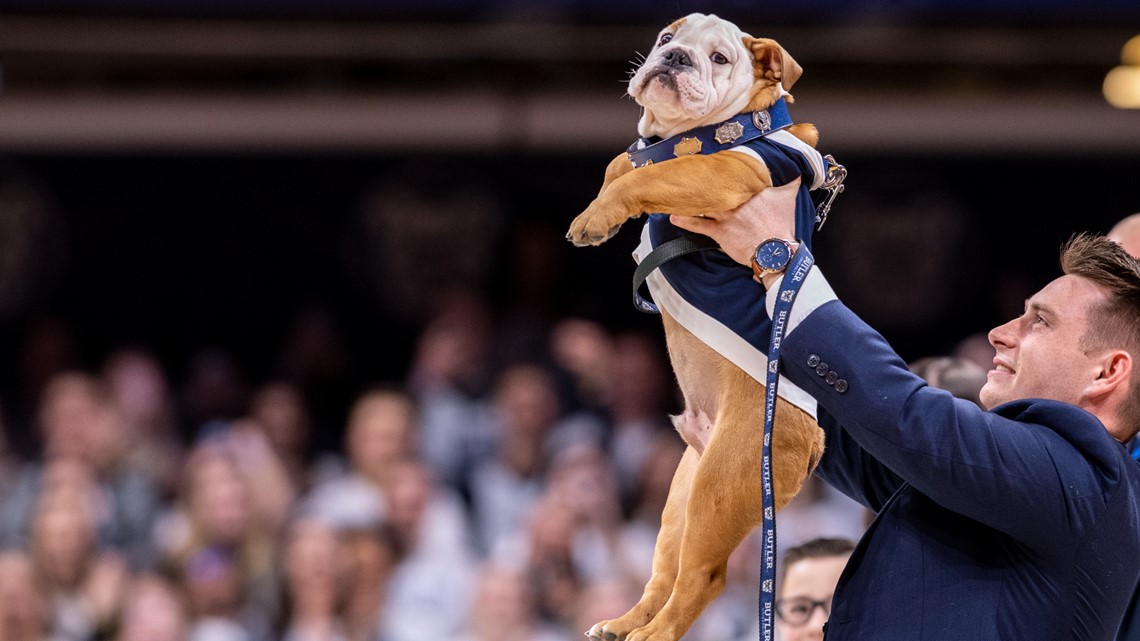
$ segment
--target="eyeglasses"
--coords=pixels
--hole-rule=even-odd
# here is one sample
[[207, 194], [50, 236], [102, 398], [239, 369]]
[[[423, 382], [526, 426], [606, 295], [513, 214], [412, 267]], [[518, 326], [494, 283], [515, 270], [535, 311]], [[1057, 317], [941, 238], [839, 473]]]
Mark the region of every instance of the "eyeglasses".
[[794, 598], [783, 600], [775, 600], [774, 605], [777, 616], [788, 625], [795, 627], [805, 625], [810, 619], [816, 608], [821, 608], [826, 618], [830, 613], [830, 598], [826, 601], [816, 601], [806, 598]]

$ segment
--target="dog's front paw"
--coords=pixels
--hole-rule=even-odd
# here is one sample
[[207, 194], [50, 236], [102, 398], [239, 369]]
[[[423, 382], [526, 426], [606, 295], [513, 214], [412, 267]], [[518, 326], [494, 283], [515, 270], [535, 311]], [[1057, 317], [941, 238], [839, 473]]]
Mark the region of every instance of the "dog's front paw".
[[599, 245], [615, 235], [628, 216], [622, 215], [615, 216], [604, 213], [601, 208], [594, 203], [573, 220], [565, 238], [577, 246]]

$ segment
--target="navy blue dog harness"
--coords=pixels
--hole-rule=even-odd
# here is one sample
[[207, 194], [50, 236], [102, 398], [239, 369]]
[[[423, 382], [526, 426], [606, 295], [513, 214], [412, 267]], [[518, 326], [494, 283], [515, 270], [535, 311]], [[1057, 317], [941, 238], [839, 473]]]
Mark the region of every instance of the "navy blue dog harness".
[[[679, 229], [670, 223], [668, 214], [650, 213], [643, 227], [641, 243], [633, 254], [641, 272], [635, 282], [635, 306], [651, 314], [663, 309], [691, 333], [760, 382], [765, 381], [771, 324], [764, 305], [763, 289], [754, 281], [751, 269], [737, 263], [721, 251], [698, 251], [717, 247], [710, 239]], [[812, 232], [825, 218], [832, 199], [842, 188], [843, 167], [783, 129], [792, 124], [783, 98], [765, 112], [743, 114], [722, 123], [692, 130], [655, 143], [641, 138], [627, 152], [635, 167], [666, 161], [682, 153], [744, 153], [757, 158], [768, 167], [775, 187], [802, 178], [796, 204], [796, 237], [810, 249]], [[814, 417], [817, 404], [807, 393], [782, 379], [778, 395]], [[670, 242], [687, 237], [687, 249], [672, 257], [653, 256], [654, 249], [663, 248], [668, 254]], [[810, 192], [820, 188], [831, 189], [831, 195], [817, 208]], [[653, 304], [641, 298], [637, 292], [642, 276], [653, 299]]]

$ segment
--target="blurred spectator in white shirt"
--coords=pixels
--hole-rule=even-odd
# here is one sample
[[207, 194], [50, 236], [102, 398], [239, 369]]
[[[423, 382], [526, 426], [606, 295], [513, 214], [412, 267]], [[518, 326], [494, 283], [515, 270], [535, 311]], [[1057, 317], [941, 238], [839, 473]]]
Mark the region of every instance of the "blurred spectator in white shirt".
[[412, 458], [390, 465], [389, 519], [404, 553], [392, 573], [379, 623], [380, 638], [386, 641], [435, 641], [454, 637], [462, 627], [471, 592], [474, 559], [467, 544], [468, 527], [459, 499], [447, 488], [438, 483], [426, 465]]

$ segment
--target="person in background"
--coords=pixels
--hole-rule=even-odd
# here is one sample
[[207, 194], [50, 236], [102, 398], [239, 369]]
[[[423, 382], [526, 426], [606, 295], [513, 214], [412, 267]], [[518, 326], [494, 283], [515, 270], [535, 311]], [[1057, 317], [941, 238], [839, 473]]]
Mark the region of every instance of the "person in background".
[[34, 478], [36, 466], [34, 462], [27, 461], [13, 450], [10, 435], [11, 425], [5, 412], [4, 407], [0, 406], [0, 549], [23, 546], [24, 541], [28, 507], [25, 503], [30, 501], [30, 496], [21, 496], [20, 489], [30, 493], [28, 488], [21, 488], [23, 484], [28, 483]]
[[[279, 600], [276, 543], [278, 523], [270, 518], [276, 512], [259, 506], [251, 484], [266, 481], [248, 477], [235, 450], [224, 444], [225, 435], [218, 435], [197, 445], [190, 453], [183, 467], [183, 481], [180, 500], [160, 522], [156, 534], [161, 566], [179, 573], [189, 596], [195, 623], [191, 633], [193, 639], [211, 629], [233, 630], [240, 627], [252, 638], [260, 638], [278, 616]], [[216, 594], [210, 594], [216, 584], [219, 588]]]
[[551, 327], [549, 334], [549, 350], [552, 360], [569, 378], [569, 400], [572, 407], [594, 409], [601, 408], [614, 385], [611, 362], [614, 349], [614, 342], [607, 328], [600, 323], [592, 320], [571, 317], [560, 320]]
[[415, 407], [407, 395], [397, 390], [378, 388], [363, 393], [354, 402], [349, 413], [344, 441], [348, 468], [312, 489], [302, 501], [302, 509], [331, 523], [342, 524], [354, 521], [361, 515], [372, 515], [383, 520], [388, 512], [388, 489], [390, 485], [390, 474], [395, 463], [415, 455], [419, 439]]
[[154, 485], [164, 500], [172, 497], [177, 487], [180, 462], [185, 454], [173, 395], [166, 373], [157, 357], [151, 351], [134, 347], [124, 347], [113, 352], [106, 360], [102, 369], [102, 378], [108, 389], [126, 433], [128, 448], [125, 459], [126, 465], [143, 473]]
[[508, 563], [515, 562], [525, 564], [540, 617], [549, 622], [559, 622], [571, 617], [585, 582], [574, 560], [574, 537], [577, 525], [573, 509], [561, 503], [543, 498], [533, 506], [528, 515], [524, 542], [518, 546], [512, 546], [512, 551], [519, 557], [504, 557], [501, 552], [491, 558]]
[[300, 389], [290, 383], [282, 381], [271, 381], [255, 389], [250, 405], [250, 417], [265, 435], [277, 458], [283, 466], [295, 492], [300, 493], [308, 492], [311, 484], [310, 469], [313, 458], [310, 448], [312, 427], [308, 409]]
[[40, 498], [55, 483], [81, 477], [100, 505], [92, 515], [95, 520], [97, 544], [114, 547], [124, 555], [133, 569], [146, 568], [153, 560], [151, 533], [160, 508], [158, 486], [147, 475], [128, 464], [129, 438], [108, 389], [99, 379], [81, 371], [66, 371], [53, 376], [43, 389], [38, 414], [39, 427], [43, 440], [43, 460], [25, 467], [8, 504], [10, 521], [0, 525], [7, 545], [21, 545]]
[[250, 606], [246, 595], [248, 582], [242, 565], [231, 549], [220, 546], [209, 546], [196, 549], [186, 557], [176, 571], [181, 585], [187, 595], [190, 617], [188, 641], [272, 641], [269, 618]]
[[[926, 380], [929, 385], [946, 390], [956, 397], [967, 400], [982, 408], [979, 392], [986, 382], [986, 370], [974, 362], [963, 357], [949, 356], [932, 356], [919, 359], [909, 364], [911, 371]], [[991, 347], [989, 359], [993, 358]]]
[[341, 568], [337, 561], [339, 541], [333, 528], [317, 519], [301, 519], [290, 524], [286, 533], [283, 554], [284, 589], [286, 593], [285, 620], [280, 638], [284, 641], [347, 641], [340, 613], [343, 599]]
[[118, 618], [129, 576], [126, 562], [117, 552], [99, 549], [90, 489], [59, 486], [40, 497], [32, 521], [30, 551], [37, 585], [45, 589], [52, 633], [64, 641], [85, 641], [106, 637], [113, 628]]
[[436, 311], [428, 321], [417, 339], [412, 360], [406, 379], [408, 392], [419, 408], [422, 429], [421, 454], [441, 481], [468, 499], [468, 489], [465, 484], [473, 466], [493, 450], [494, 432], [488, 416], [488, 382], [494, 379], [490, 358], [492, 347], [492, 314], [485, 300], [469, 292], [455, 292], [442, 298]]
[[184, 594], [169, 580], [157, 574], [145, 573], [134, 577], [127, 592], [119, 626], [113, 641], [188, 641], [190, 623], [188, 608]]
[[774, 605], [777, 616], [777, 632], [781, 641], [822, 641], [824, 633], [824, 626], [830, 613], [832, 597], [840, 576], [855, 546], [854, 540], [833, 538], [816, 538], [785, 551], [780, 566], [780, 580]]
[[447, 487], [438, 482], [430, 468], [419, 459], [407, 458], [390, 464], [387, 523], [392, 527], [399, 546], [404, 552], [393, 569], [386, 590], [385, 601], [378, 625], [380, 637], [386, 641], [433, 641], [453, 638], [464, 623], [463, 617], [472, 586], [474, 567], [474, 558], [467, 540], [468, 529], [460, 501]]
[[403, 555], [397, 534], [391, 526], [376, 522], [356, 524], [339, 529], [338, 563], [343, 581], [345, 596], [343, 618], [348, 641], [375, 641], [378, 622], [382, 616], [392, 575]]
[[[1132, 256], [1140, 258], [1140, 212], [1126, 217], [1114, 225], [1107, 235], [1109, 239], [1118, 243]], [[1136, 590], [1117, 637], [1119, 641], [1140, 641], [1140, 585]], [[1133, 458], [1140, 462], [1140, 437], [1135, 437], [1127, 445], [1130, 453]]]
[[553, 456], [548, 469], [546, 490], [541, 500], [558, 504], [569, 512], [574, 524], [571, 554], [578, 573], [586, 582], [600, 580], [621, 570], [623, 566], [621, 540], [623, 522], [617, 478], [612, 461], [601, 448], [591, 442], [580, 442], [566, 447]]
[[257, 420], [250, 418], [240, 418], [229, 423], [228, 429], [217, 433], [209, 441], [214, 444], [232, 460], [243, 479], [249, 492], [255, 521], [267, 532], [275, 532], [285, 525], [296, 501], [297, 491], [289, 476], [289, 471], [277, 454], [263, 427]]
[[524, 572], [486, 562], [480, 569], [476, 577], [474, 591], [466, 625], [454, 639], [458, 641], [560, 641], [564, 637], [542, 624], [537, 615], [533, 595]]
[[1110, 230], [1107, 235], [1108, 239], [1118, 243], [1131, 255], [1135, 257], [1140, 257], [1140, 212], [1126, 217], [1115, 224]]
[[548, 456], [547, 441], [559, 416], [558, 398], [553, 379], [548, 370], [536, 364], [518, 364], [510, 367], [498, 378], [494, 397], [497, 431], [497, 443], [493, 453], [474, 467], [467, 485], [470, 489], [472, 512], [480, 549], [489, 554], [496, 554], [496, 547], [511, 539], [522, 528], [528, 511], [543, 493]]
[[608, 441], [608, 452], [614, 461], [619, 480], [623, 505], [631, 505], [639, 480], [634, 476], [643, 466], [654, 439], [663, 433], [676, 438], [675, 430], [666, 418], [678, 411], [676, 400], [679, 394], [673, 382], [663, 346], [645, 334], [623, 333], [613, 339], [608, 371], [610, 383], [603, 396], [611, 423], [611, 431]]
[[643, 586], [650, 580], [655, 543], [661, 524], [661, 518], [674, 474], [684, 452], [685, 442], [675, 433], [660, 433], [650, 442], [644, 454], [641, 466], [637, 471], [637, 481], [629, 514], [622, 527], [621, 540], [621, 571], [634, 585]]
[[[1136, 213], [1121, 220], [1109, 231], [1107, 238], [1119, 244], [1133, 257], [1140, 258], [1140, 213]], [[1128, 444], [1129, 450], [1133, 458], [1140, 461], [1140, 436], [1136, 436]], [[1140, 639], [1140, 623], [1136, 623], [1137, 628], [1136, 638]]]
[[50, 636], [50, 620], [48, 598], [37, 579], [32, 560], [24, 552], [16, 550], [0, 551], [0, 638], [4, 641], [54, 641], [58, 639]]
[[181, 420], [186, 428], [188, 441], [196, 441], [209, 436], [217, 430], [225, 430], [230, 421], [242, 415], [248, 405], [249, 383], [246, 375], [232, 353], [224, 349], [216, 347], [205, 347], [196, 351], [191, 358], [178, 391]]

